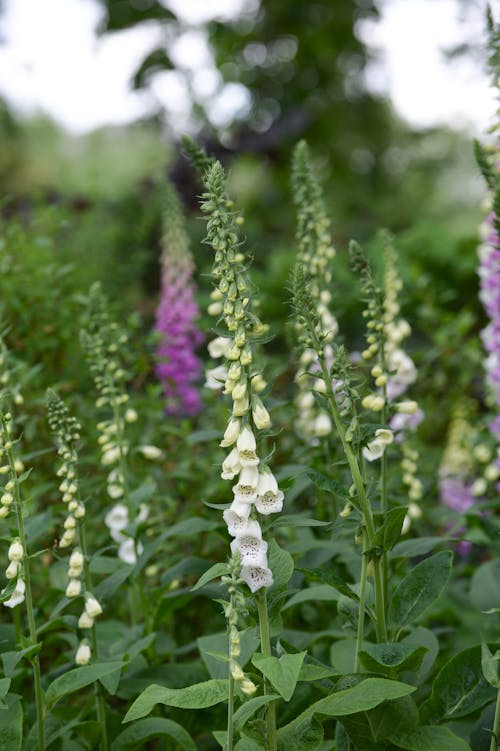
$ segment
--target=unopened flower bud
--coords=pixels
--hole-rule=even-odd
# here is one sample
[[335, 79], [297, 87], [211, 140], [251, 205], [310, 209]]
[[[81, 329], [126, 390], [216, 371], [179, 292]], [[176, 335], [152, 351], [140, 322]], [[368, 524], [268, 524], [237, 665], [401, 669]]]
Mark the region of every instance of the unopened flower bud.
[[8, 557], [9, 561], [19, 562], [23, 560], [24, 554], [24, 550], [21, 542], [18, 538], [11, 543], [8, 552]]
[[79, 596], [81, 592], [81, 581], [78, 579], [70, 579], [66, 588], [66, 592], [65, 593], [67, 598], [73, 598]]
[[102, 613], [102, 608], [100, 604], [96, 598], [91, 594], [87, 592], [85, 599], [85, 610], [91, 618], [95, 618]]
[[85, 640], [80, 643], [75, 656], [75, 663], [80, 666], [84, 666], [88, 664], [90, 660], [91, 654], [90, 646], [86, 640]]

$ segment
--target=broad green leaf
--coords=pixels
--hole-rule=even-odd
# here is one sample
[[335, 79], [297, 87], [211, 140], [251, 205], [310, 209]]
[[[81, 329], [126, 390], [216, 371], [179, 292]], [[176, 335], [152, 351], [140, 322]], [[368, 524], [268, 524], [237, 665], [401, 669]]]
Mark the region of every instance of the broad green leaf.
[[0, 747], [6, 751], [20, 751], [22, 743], [23, 731], [23, 714], [22, 705], [18, 697], [8, 695], [6, 700], [8, 708], [0, 711]]
[[425, 555], [433, 550], [440, 545], [454, 541], [453, 538], [437, 537], [422, 537], [414, 539], [404, 540], [395, 545], [392, 551], [392, 557], [406, 557], [413, 558], [413, 557]]
[[308, 569], [297, 567], [297, 572], [304, 574], [306, 578], [312, 581], [318, 581], [329, 585], [342, 594], [359, 603], [359, 597], [353, 589], [340, 577], [328, 571], [321, 569]]
[[471, 751], [470, 747], [465, 741], [454, 734], [447, 727], [431, 726], [421, 726], [409, 732], [397, 732], [389, 736], [389, 740], [399, 748], [409, 751]]
[[269, 566], [273, 573], [273, 578], [274, 582], [272, 586], [272, 591], [286, 586], [292, 575], [294, 570], [294, 564], [292, 556], [278, 545], [273, 538], [269, 544], [268, 554], [269, 558]]
[[406, 696], [415, 691], [415, 687], [403, 683], [382, 678], [367, 678], [351, 688], [339, 691], [315, 702], [290, 723], [279, 731], [287, 735], [306, 720], [317, 714], [321, 714], [334, 717], [341, 717], [369, 710], [387, 700], [391, 700]]
[[64, 696], [79, 690], [98, 680], [104, 676], [109, 675], [123, 666], [122, 662], [115, 661], [109, 662], [96, 663], [86, 666], [76, 668], [71, 670], [55, 679], [48, 687], [45, 696], [46, 702], [48, 706], [52, 706]]
[[[301, 724], [296, 726], [293, 730], [284, 732], [278, 731], [278, 751], [318, 751], [324, 748], [323, 742], [324, 734], [323, 725], [313, 717], [311, 718], [306, 718]], [[325, 748], [332, 748], [332, 746], [328, 746]]]
[[200, 578], [197, 582], [191, 589], [191, 591], [195, 591], [199, 589], [206, 584], [214, 579], [219, 578], [223, 576], [228, 575], [230, 571], [228, 563], [218, 562], [211, 566]]
[[12, 651], [6, 652], [1, 655], [4, 669], [5, 676], [10, 677], [12, 676], [18, 663], [24, 658], [28, 659], [36, 654], [40, 651], [42, 644], [38, 643], [17, 651]]
[[424, 656], [427, 651], [427, 647], [417, 647], [411, 644], [397, 643], [388, 643], [384, 644], [365, 644], [363, 649], [358, 653], [362, 664], [368, 671], [376, 673], [380, 672], [389, 677], [395, 677], [403, 671], [415, 671], [419, 668]]
[[279, 694], [269, 694], [264, 696], [260, 696], [250, 699], [242, 704], [234, 714], [233, 720], [235, 732], [238, 732], [257, 711], [271, 701], [279, 699]]
[[171, 720], [163, 718], [148, 718], [138, 721], [131, 725], [116, 737], [111, 746], [111, 751], [121, 751], [128, 749], [141, 747], [144, 742], [150, 739], [158, 737], [165, 737], [169, 738], [168, 748], [174, 751], [174, 748], [183, 751], [196, 751], [196, 745], [187, 731], [179, 724]]
[[321, 490], [324, 490], [338, 497], [344, 498], [346, 494], [346, 486], [333, 480], [329, 477], [313, 469], [309, 469], [303, 473], [313, 484]]
[[498, 651], [494, 656], [490, 651], [486, 643], [482, 643], [481, 648], [481, 663], [483, 674], [490, 685], [498, 689], [500, 688], [500, 681], [498, 673], [498, 664], [499, 656]]
[[372, 542], [372, 547], [380, 547], [384, 551], [390, 551], [397, 543], [401, 535], [401, 530], [407, 511], [407, 507], [401, 506], [390, 509], [385, 516], [383, 524], [377, 531]]
[[441, 551], [422, 561], [412, 568], [396, 589], [392, 598], [390, 608], [390, 616], [393, 623], [399, 628], [417, 619], [440, 595], [447, 583], [451, 570], [453, 555], [450, 551]]
[[318, 584], [304, 589], [293, 595], [283, 606], [281, 610], [283, 611], [298, 604], [309, 601], [336, 601], [339, 597], [339, 591], [327, 584]]
[[434, 681], [431, 695], [421, 708], [422, 717], [425, 722], [432, 724], [445, 720], [464, 717], [479, 709], [494, 698], [495, 692], [486, 680], [482, 672], [480, 647], [476, 646], [465, 650], [454, 656], [443, 666]]
[[355, 713], [342, 718], [342, 722], [355, 748], [365, 751], [377, 749], [383, 750], [386, 744], [381, 742], [390, 734], [397, 732], [407, 732], [414, 729], [418, 724], [418, 710], [411, 696], [406, 696], [398, 699], [386, 701], [367, 711]]
[[290, 701], [293, 695], [300, 671], [304, 658], [307, 653], [305, 651], [300, 653], [290, 654], [285, 654], [280, 657], [270, 656], [266, 656], [259, 653], [253, 655], [252, 662], [270, 682], [282, 697], [286, 701]]
[[153, 684], [143, 691], [131, 706], [123, 721], [127, 722], [144, 717], [150, 713], [155, 705], [159, 703], [179, 708], [190, 709], [200, 709], [210, 707], [228, 700], [228, 679], [212, 679], [207, 681], [189, 686], [181, 689], [173, 689]]
[[112, 596], [128, 578], [134, 570], [134, 566], [125, 565], [95, 586], [94, 591], [95, 597], [99, 600], [105, 600]]
[[426, 647], [427, 651], [424, 656], [421, 665], [418, 669], [417, 674], [417, 685], [421, 685], [430, 672], [439, 653], [439, 643], [437, 638], [433, 631], [422, 626], [417, 626], [400, 642], [403, 644], [413, 645], [414, 648], [421, 647]]
[[470, 587], [470, 597], [473, 607], [478, 610], [484, 611], [500, 607], [500, 589], [499, 585], [500, 575], [500, 559], [488, 561], [478, 567], [471, 578]]
[[0, 681], [0, 700], [3, 700], [9, 690], [11, 682], [11, 678], [1, 678]]
[[312, 681], [322, 680], [333, 677], [338, 677], [338, 671], [332, 668], [325, 666], [312, 663], [304, 663], [301, 667], [298, 679], [299, 683], [301, 681], [307, 682]]

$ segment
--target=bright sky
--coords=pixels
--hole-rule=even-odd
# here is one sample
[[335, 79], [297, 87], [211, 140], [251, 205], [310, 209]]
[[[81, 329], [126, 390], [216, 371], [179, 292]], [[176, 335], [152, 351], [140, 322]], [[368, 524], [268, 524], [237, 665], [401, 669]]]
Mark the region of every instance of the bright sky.
[[[100, 125], [125, 123], [147, 113], [159, 102], [168, 107], [180, 129], [188, 122], [189, 98], [183, 78], [174, 71], [157, 75], [150, 93], [131, 93], [128, 83], [141, 57], [161, 42], [159, 31], [150, 25], [96, 39], [94, 32], [101, 16], [100, 6], [92, 0], [4, 0], [5, 12], [0, 18], [0, 33], [3, 43], [0, 58], [0, 91], [19, 112], [45, 111], [73, 132], [84, 132]], [[398, 112], [414, 125], [425, 126], [444, 123], [469, 127], [475, 134], [482, 134], [492, 123], [496, 107], [494, 95], [483, 70], [469, 59], [446, 66], [440, 50], [456, 43], [480, 38], [484, 24], [485, 1], [469, 4], [465, 23], [459, 24], [458, 6], [454, 0], [382, 0], [383, 15], [380, 24], [360, 24], [358, 34], [381, 53], [380, 61], [367, 74], [372, 88], [390, 95]], [[246, 106], [248, 102], [245, 90], [239, 85], [223, 88], [219, 75], [212, 65], [199, 24], [210, 16], [228, 17], [233, 12], [254, 7], [256, 0], [169, 0], [170, 7], [179, 12], [194, 28], [177, 42], [174, 49], [174, 60], [194, 72], [193, 88], [210, 100], [210, 114], [215, 123], [223, 125], [230, 112]]]

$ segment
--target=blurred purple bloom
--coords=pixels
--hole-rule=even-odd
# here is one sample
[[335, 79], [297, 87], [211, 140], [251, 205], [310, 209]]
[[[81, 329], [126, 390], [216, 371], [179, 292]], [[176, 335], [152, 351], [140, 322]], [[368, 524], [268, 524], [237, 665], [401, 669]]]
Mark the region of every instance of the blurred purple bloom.
[[196, 348], [205, 339], [195, 324], [200, 312], [195, 299], [195, 286], [193, 280], [193, 262], [188, 246], [188, 240], [184, 229], [180, 205], [174, 190], [170, 187], [167, 191], [167, 211], [165, 221], [165, 233], [163, 238], [161, 298], [157, 309], [155, 330], [160, 334], [157, 350], [156, 374], [163, 386], [167, 413], [179, 415], [196, 415], [201, 409], [201, 402], [197, 386], [201, 373], [201, 364], [195, 353]]
[[463, 513], [473, 506], [477, 499], [474, 496], [472, 492], [472, 485], [466, 483], [461, 477], [450, 477], [442, 477], [439, 482], [439, 486], [441, 501], [450, 509], [459, 513]]

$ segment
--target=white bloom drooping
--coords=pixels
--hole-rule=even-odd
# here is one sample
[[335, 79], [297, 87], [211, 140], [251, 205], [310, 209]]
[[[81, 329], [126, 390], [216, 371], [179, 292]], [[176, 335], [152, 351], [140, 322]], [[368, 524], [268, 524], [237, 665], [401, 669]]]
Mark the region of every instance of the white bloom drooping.
[[3, 603], [4, 607], [13, 608], [20, 604], [24, 601], [26, 588], [25, 582], [23, 578], [19, 577], [17, 580], [15, 588], [10, 598]]

